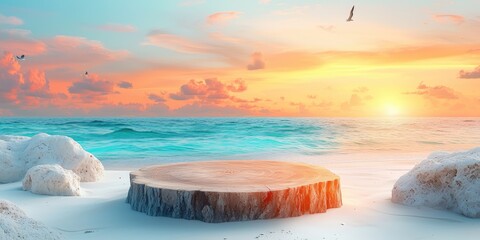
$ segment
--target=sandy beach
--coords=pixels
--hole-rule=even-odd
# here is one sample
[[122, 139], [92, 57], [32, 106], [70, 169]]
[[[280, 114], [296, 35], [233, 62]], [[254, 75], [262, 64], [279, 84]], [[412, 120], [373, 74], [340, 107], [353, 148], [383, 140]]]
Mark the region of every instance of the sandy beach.
[[125, 200], [129, 186], [129, 170], [107, 170], [102, 181], [90, 183], [80, 183], [84, 191], [82, 197], [67, 197], [36, 195], [22, 190], [20, 182], [0, 185], [0, 198], [11, 201], [21, 208], [32, 218], [42, 222], [49, 227], [58, 231], [66, 239], [209, 239], [286, 239], [451, 239], [478, 239], [480, 219], [468, 218], [452, 212], [423, 208], [407, 207], [390, 202], [392, 186], [398, 178], [427, 156], [426, 152], [391, 156], [367, 154], [346, 156], [342, 155], [305, 159], [301, 161], [326, 167], [341, 176], [343, 207], [336, 209], [329, 209], [326, 213], [300, 216], [293, 218], [224, 223], [209, 223], [161, 217], [152, 217], [132, 210]]

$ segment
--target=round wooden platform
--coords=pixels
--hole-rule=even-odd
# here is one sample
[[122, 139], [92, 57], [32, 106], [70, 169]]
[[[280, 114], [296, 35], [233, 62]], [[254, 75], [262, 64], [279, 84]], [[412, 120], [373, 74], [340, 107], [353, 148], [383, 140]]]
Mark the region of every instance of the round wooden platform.
[[325, 212], [329, 208], [334, 208], [342, 206], [339, 177], [328, 170], [317, 166], [287, 162], [248, 160], [234, 161], [223, 161], [192, 162], [150, 166], [131, 173], [130, 178], [131, 185], [128, 193], [127, 202], [131, 204], [132, 209], [154, 216], [165, 216], [178, 218], [193, 219], [209, 222], [222, 222], [299, 216], [304, 214]]

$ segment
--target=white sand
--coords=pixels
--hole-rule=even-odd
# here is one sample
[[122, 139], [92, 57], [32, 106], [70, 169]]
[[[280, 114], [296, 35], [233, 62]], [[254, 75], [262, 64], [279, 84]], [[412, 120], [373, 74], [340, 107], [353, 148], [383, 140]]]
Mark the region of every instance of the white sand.
[[303, 159], [304, 162], [322, 165], [340, 176], [341, 180], [344, 206], [338, 209], [330, 209], [324, 214], [307, 215], [295, 218], [214, 224], [161, 217], [151, 217], [139, 212], [132, 211], [125, 200], [129, 186], [129, 171], [106, 171], [104, 179], [98, 182], [81, 184], [85, 194], [79, 197], [43, 196], [21, 190], [21, 182], [0, 184], [0, 199], [9, 200], [21, 208], [32, 218], [40, 221], [52, 228], [58, 230], [67, 239], [215, 239], [236, 239], [240, 240], [253, 239], [424, 239], [478, 239], [480, 232], [480, 219], [472, 219], [451, 212], [422, 208], [409, 207], [395, 204], [390, 202], [392, 186], [398, 178], [427, 156], [427, 154], [408, 154], [386, 157], [369, 155], [327, 156]]

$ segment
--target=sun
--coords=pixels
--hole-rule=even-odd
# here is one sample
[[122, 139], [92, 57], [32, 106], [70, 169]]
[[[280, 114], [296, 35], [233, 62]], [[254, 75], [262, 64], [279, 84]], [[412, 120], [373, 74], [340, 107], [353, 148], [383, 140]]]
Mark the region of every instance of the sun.
[[391, 105], [386, 105], [385, 107], [386, 115], [389, 116], [394, 117], [399, 115], [400, 114], [400, 110], [397, 106], [393, 105], [389, 104]]

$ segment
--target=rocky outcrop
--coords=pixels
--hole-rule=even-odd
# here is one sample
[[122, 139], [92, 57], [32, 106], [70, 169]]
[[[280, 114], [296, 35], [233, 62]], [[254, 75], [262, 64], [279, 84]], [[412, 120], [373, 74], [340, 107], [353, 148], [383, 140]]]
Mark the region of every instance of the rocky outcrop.
[[85, 151], [80, 145], [71, 138], [64, 136], [59, 136], [44, 134], [38, 134], [31, 138], [26, 137], [8, 136], [4, 135], [0, 136], [0, 183], [5, 183], [19, 181], [23, 179], [28, 169], [37, 165], [56, 164], [60, 165], [63, 169], [71, 170], [79, 176], [82, 182], [90, 182], [100, 180], [103, 176], [104, 168], [100, 161], [90, 153]]
[[213, 161], [211, 162], [195, 162], [153, 166], [131, 173], [131, 184], [127, 199], [133, 209], [154, 216], [165, 216], [177, 218], [192, 219], [208, 222], [221, 222], [290, 217], [323, 212], [330, 208], [336, 208], [342, 206], [339, 177], [324, 168], [304, 164], [269, 161]]
[[80, 177], [72, 171], [63, 169], [60, 165], [38, 165], [29, 169], [26, 174], [22, 182], [23, 190], [31, 191], [32, 193], [48, 195], [65, 196], [77, 196], [81, 195], [80, 181]]
[[480, 148], [476, 148], [469, 151], [449, 154], [450, 153], [433, 153], [426, 159], [421, 162], [396, 182], [392, 191], [392, 202], [413, 206], [425, 206], [434, 208], [451, 210], [469, 217], [476, 218], [480, 218]]
[[41, 223], [30, 218], [19, 208], [12, 203], [4, 200], [0, 200], [0, 239], [16, 240], [33, 239], [52, 240], [56, 240], [61, 239], [58, 233], [48, 228]]

